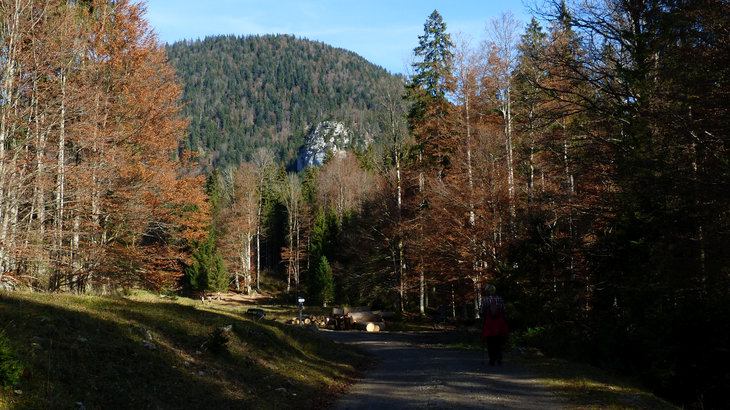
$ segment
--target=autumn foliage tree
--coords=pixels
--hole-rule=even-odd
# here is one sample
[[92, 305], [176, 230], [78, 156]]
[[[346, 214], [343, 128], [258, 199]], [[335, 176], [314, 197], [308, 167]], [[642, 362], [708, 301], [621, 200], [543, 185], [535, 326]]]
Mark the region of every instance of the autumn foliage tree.
[[144, 19], [144, 7], [127, 1], [59, 2], [20, 0], [2, 3], [0, 10], [3, 67], [0, 136], [0, 190], [0, 261], [5, 271], [37, 288], [85, 290], [90, 286], [140, 285], [155, 288], [174, 285], [181, 274], [189, 242], [203, 237], [207, 208], [201, 182], [186, 171], [186, 156], [178, 154], [178, 144], [186, 125], [179, 115], [180, 89], [160, 47]]
[[[426, 275], [429, 270], [428, 261], [424, 256], [426, 249], [423, 229], [427, 219], [427, 181], [441, 179], [448, 168], [453, 141], [447, 126], [452, 105], [447, 98], [448, 93], [453, 90], [454, 84], [452, 70], [454, 46], [450, 35], [446, 31], [446, 25], [438, 11], [434, 10], [424, 23], [424, 32], [419, 38], [419, 44], [414, 50], [416, 60], [412, 65], [414, 72], [406, 89], [406, 95], [411, 105], [407, 116], [410, 129], [415, 137], [416, 149], [416, 159], [410, 163], [407, 189], [411, 216], [408, 229], [412, 234], [414, 252], [409, 252], [410, 264], [417, 272], [419, 295], [419, 304], [422, 312], [425, 308], [425, 299]], [[400, 306], [405, 306], [408, 277], [401, 275], [399, 287]]]

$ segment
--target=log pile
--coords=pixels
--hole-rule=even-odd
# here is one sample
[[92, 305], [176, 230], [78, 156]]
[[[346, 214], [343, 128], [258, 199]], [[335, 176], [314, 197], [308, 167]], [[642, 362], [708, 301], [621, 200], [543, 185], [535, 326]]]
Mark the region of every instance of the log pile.
[[[385, 319], [394, 317], [392, 312], [371, 311], [370, 307], [349, 307], [339, 308], [335, 307], [332, 311], [332, 316], [302, 315], [302, 325], [314, 325], [320, 328], [326, 328], [334, 330], [346, 330], [355, 329], [370, 332], [377, 332], [385, 330]], [[299, 317], [292, 317], [286, 321], [287, 324], [300, 325]]]
[[393, 318], [392, 312], [371, 311], [370, 307], [345, 307], [343, 308], [333, 308], [332, 318], [334, 322], [334, 329], [339, 330], [357, 329], [372, 332], [377, 332], [385, 329], [385, 318]]
[[[316, 325], [317, 327], [324, 328], [330, 326], [331, 318], [327, 316], [303, 315], [301, 324], [306, 325]], [[287, 320], [286, 323], [289, 324], [300, 325], [298, 316]]]

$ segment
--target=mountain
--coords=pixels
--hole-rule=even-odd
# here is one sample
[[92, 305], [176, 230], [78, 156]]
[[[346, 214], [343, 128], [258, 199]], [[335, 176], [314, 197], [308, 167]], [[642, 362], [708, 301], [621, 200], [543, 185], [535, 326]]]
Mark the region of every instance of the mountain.
[[384, 117], [379, 100], [385, 89], [403, 88], [403, 79], [349, 51], [288, 35], [243, 36], [210, 36], [202, 40], [177, 42], [167, 47], [167, 55], [184, 87], [183, 95], [184, 113], [190, 120], [188, 136], [182, 147], [200, 152], [201, 165], [207, 169], [235, 164], [248, 159], [258, 146], [272, 147], [279, 159], [294, 167], [297, 155], [307, 136], [312, 134], [320, 123], [327, 121], [340, 121], [348, 131], [351, 140], [349, 146], [355, 148], [364, 146], [366, 140], [376, 137], [380, 132], [379, 119]]

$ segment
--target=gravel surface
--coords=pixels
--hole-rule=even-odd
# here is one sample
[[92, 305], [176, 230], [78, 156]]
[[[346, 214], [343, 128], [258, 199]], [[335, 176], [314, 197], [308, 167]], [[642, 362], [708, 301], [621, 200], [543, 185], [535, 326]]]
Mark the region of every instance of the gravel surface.
[[374, 364], [331, 409], [335, 410], [396, 409], [540, 409], [562, 408], [559, 401], [525, 369], [509, 363], [509, 355], [505, 355], [505, 363], [501, 366], [489, 366], [488, 361], [481, 352], [440, 347], [436, 344], [445, 336], [443, 332], [384, 332], [370, 333], [359, 331], [321, 331], [322, 335], [340, 342], [356, 345], [373, 355]]

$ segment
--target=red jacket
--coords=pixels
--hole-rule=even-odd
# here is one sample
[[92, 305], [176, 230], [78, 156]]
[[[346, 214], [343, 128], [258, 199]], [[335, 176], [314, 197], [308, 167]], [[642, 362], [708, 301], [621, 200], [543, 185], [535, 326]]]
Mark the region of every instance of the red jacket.
[[[509, 332], [509, 328], [505, 319], [505, 310], [504, 303], [501, 297], [497, 296], [487, 296], [484, 300], [480, 309], [480, 313], [484, 319], [482, 331], [482, 340], [489, 336], [508, 336]], [[492, 314], [492, 306], [494, 306], [494, 311], [496, 311], [496, 315]]]

